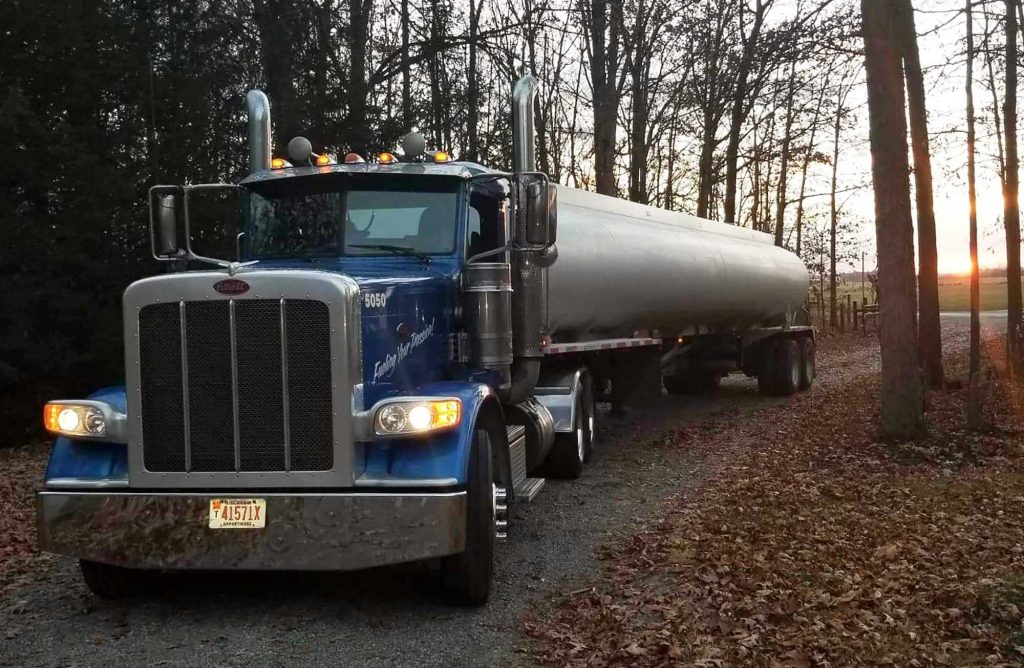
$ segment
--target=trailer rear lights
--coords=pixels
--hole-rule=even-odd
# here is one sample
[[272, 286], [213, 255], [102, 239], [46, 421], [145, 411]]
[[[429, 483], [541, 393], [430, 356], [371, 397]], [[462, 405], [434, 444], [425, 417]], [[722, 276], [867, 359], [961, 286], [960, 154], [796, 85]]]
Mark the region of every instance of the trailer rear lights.
[[398, 162], [397, 158], [393, 153], [387, 152], [383, 152], [378, 155], [378, 160], [379, 164], [394, 164]]
[[44, 426], [49, 432], [61, 435], [75, 437], [98, 438], [105, 436], [107, 419], [103, 411], [99, 407], [57, 403], [48, 403], [44, 408]]
[[377, 409], [374, 418], [374, 431], [379, 436], [389, 436], [411, 434], [421, 434], [457, 426], [461, 419], [461, 401], [457, 399], [443, 399], [439, 400], [410, 400], [387, 403]]
[[444, 151], [436, 151], [434, 154], [434, 163], [446, 163], [452, 160], [451, 156], [448, 152]]

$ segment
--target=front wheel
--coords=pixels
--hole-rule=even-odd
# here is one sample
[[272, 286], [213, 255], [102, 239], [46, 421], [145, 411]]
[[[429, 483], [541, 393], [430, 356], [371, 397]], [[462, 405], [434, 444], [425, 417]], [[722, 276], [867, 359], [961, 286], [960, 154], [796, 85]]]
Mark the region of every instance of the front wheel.
[[83, 559], [79, 563], [83, 580], [90, 591], [99, 598], [108, 599], [118, 599], [136, 596], [147, 593], [152, 587], [152, 573], [146, 571], [121, 567]]
[[470, 456], [467, 489], [467, 510], [464, 552], [443, 558], [442, 564], [442, 585], [443, 595], [448, 605], [479, 606], [486, 603], [490, 593], [495, 545], [495, 537], [499, 506], [499, 490], [494, 483], [492, 452], [492, 439], [486, 429], [476, 429]]

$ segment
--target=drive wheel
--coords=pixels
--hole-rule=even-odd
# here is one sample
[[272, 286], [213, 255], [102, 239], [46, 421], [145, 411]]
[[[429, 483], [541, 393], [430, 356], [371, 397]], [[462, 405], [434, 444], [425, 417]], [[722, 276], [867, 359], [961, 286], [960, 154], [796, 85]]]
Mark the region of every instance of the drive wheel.
[[790, 396], [798, 390], [801, 382], [802, 368], [799, 347], [796, 341], [789, 339], [784, 339], [779, 342], [775, 348], [777, 385], [778, 394], [785, 396]]
[[583, 393], [582, 397], [583, 413], [584, 447], [584, 462], [588, 463], [593, 459], [594, 447], [596, 440], [597, 414], [597, 407], [594, 393], [592, 377], [588, 373], [584, 373], [581, 378]]
[[467, 606], [479, 606], [487, 603], [491, 584], [495, 542], [498, 518], [498, 489], [494, 484], [492, 453], [492, 440], [487, 430], [481, 428], [475, 430], [474, 442], [470, 454], [467, 487], [467, 513], [464, 552], [448, 556], [442, 560], [442, 588], [445, 601], [450, 605]]
[[586, 423], [583, 396], [584, 392], [581, 386], [577, 385], [575, 392], [576, 399], [573, 414], [573, 427], [571, 432], [563, 433], [556, 433], [553, 446], [545, 462], [544, 471], [547, 476], [556, 479], [578, 479], [582, 473], [584, 462], [590, 458], [589, 447], [586, 436]]
[[152, 588], [151, 574], [146, 571], [121, 567], [83, 559], [79, 563], [82, 576], [86, 585], [93, 594], [104, 599], [117, 599], [138, 596], [149, 592]]
[[801, 369], [799, 387], [801, 391], [810, 389], [814, 382], [816, 373], [815, 350], [815, 343], [810, 337], [804, 337], [799, 340], [799, 357]]

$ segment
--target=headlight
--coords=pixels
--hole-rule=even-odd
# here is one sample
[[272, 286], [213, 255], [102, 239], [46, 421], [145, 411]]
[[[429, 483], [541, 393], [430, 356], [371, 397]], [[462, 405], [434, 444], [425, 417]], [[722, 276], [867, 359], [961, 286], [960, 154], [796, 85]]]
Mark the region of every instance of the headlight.
[[389, 436], [407, 434], [420, 434], [455, 427], [461, 422], [461, 401], [455, 397], [436, 400], [398, 400], [389, 402], [377, 408], [373, 419], [375, 433], [380, 436]]
[[107, 403], [93, 401], [59, 401], [47, 403], [44, 407], [44, 427], [51, 433], [74, 438], [103, 439], [117, 438], [120, 443], [120, 435], [110, 434], [112, 424], [124, 416], [116, 413]]

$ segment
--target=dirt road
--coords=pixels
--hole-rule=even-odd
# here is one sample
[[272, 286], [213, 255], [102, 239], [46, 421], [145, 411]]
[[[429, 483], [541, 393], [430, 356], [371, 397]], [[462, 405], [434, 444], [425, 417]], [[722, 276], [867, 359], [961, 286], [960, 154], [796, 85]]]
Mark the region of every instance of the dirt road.
[[[93, 597], [81, 583], [74, 560], [58, 558], [40, 560], [40, 578], [4, 594], [0, 606], [0, 666], [100, 665], [221, 666], [308, 665], [397, 666], [510, 665], [522, 640], [516, 626], [532, 602], [545, 599], [551, 593], [569, 591], [596, 576], [601, 548], [652, 520], [658, 502], [668, 494], [700, 482], [702, 461], [678, 446], [677, 430], [698, 431], [708, 422], [767, 420], [761, 410], [785, 400], [760, 397], [753, 379], [730, 378], [713, 400], [665, 396], [657, 406], [632, 412], [626, 420], [603, 419], [595, 461], [577, 482], [550, 482], [534, 503], [513, 508], [511, 538], [501, 546], [491, 604], [480, 610], [451, 609], [440, 603], [436, 574], [428, 563], [352, 574], [279, 575], [211, 574], [167, 577], [158, 594], [123, 602], [105, 602]], [[843, 382], [845, 375], [862, 372], [851, 355], [876, 355], [852, 336], [854, 350], [821, 351], [822, 382]]]

